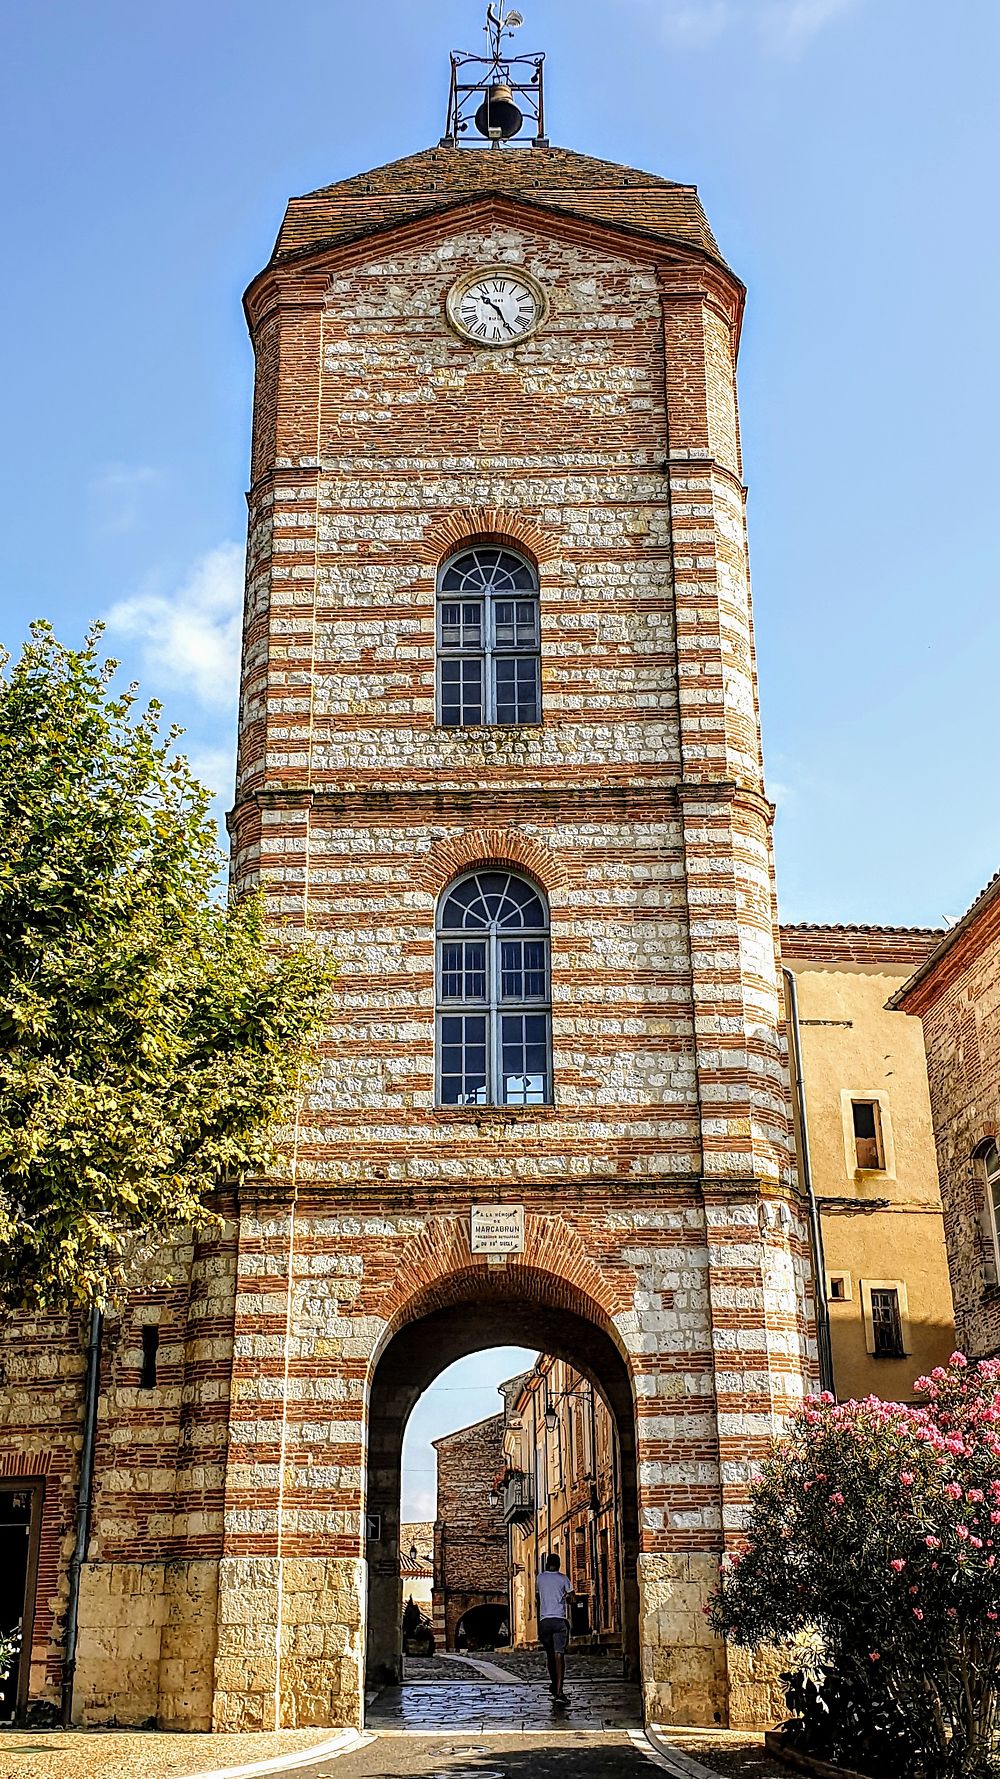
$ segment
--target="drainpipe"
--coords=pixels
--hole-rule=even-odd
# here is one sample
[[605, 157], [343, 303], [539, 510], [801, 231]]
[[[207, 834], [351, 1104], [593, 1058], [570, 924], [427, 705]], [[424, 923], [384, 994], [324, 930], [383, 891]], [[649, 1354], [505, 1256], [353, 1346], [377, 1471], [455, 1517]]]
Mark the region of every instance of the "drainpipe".
[[70, 1565], [61, 1702], [62, 1727], [69, 1728], [71, 1724], [78, 1637], [78, 1623], [81, 1571], [86, 1558], [90, 1534], [93, 1492], [94, 1460], [98, 1406], [103, 1314], [96, 1305], [91, 1308], [85, 1379], [83, 1440], [77, 1501], [76, 1538]]
[[815, 1312], [821, 1390], [835, 1394], [830, 1320], [826, 1292], [825, 1264], [821, 1220], [812, 1177], [802, 1059], [797, 989], [794, 972], [784, 965], [782, 971], [786, 983], [800, 1142], [799, 1147], [800, 1177], [807, 1199], [810, 1229], [810, 1242], [814, 1276]]

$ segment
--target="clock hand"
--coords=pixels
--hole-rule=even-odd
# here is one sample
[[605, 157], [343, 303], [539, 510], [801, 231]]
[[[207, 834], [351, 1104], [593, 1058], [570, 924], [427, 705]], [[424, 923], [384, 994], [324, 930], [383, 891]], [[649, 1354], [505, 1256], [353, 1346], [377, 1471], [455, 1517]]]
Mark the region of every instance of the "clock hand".
[[493, 308], [498, 317], [505, 326], [509, 324], [506, 317], [503, 312], [493, 300], [487, 298], [485, 300], [488, 306]]

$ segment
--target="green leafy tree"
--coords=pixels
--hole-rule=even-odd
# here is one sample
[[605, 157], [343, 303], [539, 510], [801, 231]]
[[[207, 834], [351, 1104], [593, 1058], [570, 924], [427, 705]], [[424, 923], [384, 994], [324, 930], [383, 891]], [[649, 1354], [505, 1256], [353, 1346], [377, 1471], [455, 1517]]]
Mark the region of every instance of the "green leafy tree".
[[[827, 1717], [828, 1753], [866, 1772], [984, 1779], [1000, 1769], [1000, 1359], [969, 1363], [959, 1354], [914, 1385], [928, 1399], [921, 1407], [869, 1399], [838, 1404], [827, 1395], [807, 1402], [753, 1488], [745, 1548], [732, 1558], [709, 1610], [714, 1629], [752, 1648], [805, 1638], [813, 1641], [812, 1725]], [[796, 1685], [800, 1705], [811, 1689]]]
[[311, 943], [266, 931], [259, 899], [219, 903], [220, 864], [207, 793], [176, 750], [177, 730], [161, 734], [159, 706], [137, 709], [135, 686], [116, 694], [110, 685], [116, 663], [101, 660], [97, 627], [78, 651], [62, 646], [45, 624], [36, 624], [19, 662], [0, 655], [0, 1295], [7, 1303], [49, 1310], [106, 1301], [126, 1284], [138, 1257], [185, 1225], [210, 1222], [212, 1191], [272, 1163], [274, 1127], [289, 1113], [329, 1012], [332, 970], [328, 956]]

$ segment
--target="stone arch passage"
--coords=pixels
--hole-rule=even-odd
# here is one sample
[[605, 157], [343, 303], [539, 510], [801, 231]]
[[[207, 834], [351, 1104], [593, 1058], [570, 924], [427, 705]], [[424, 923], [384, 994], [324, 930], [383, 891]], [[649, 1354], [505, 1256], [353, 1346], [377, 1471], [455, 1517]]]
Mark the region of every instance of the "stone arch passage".
[[493, 1270], [477, 1267], [450, 1281], [444, 1294], [441, 1283], [398, 1325], [376, 1364], [370, 1388], [367, 1457], [367, 1510], [382, 1517], [379, 1547], [368, 1546], [367, 1682], [399, 1680], [401, 1668], [399, 1537], [402, 1442], [407, 1420], [420, 1395], [449, 1364], [471, 1353], [506, 1344], [531, 1347], [571, 1363], [599, 1389], [614, 1417], [619, 1447], [621, 1475], [621, 1545], [623, 1653], [628, 1676], [639, 1676], [639, 1604], [637, 1570], [639, 1542], [634, 1401], [627, 1363], [597, 1310], [562, 1282], [510, 1264]]

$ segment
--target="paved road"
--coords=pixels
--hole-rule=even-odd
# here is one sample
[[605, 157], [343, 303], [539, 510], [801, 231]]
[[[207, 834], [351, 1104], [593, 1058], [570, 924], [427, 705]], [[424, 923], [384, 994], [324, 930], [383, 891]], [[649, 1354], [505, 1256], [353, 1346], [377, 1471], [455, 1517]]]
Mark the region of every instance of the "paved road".
[[550, 1733], [477, 1735], [473, 1734], [378, 1734], [365, 1748], [325, 1765], [306, 1766], [282, 1775], [282, 1779], [654, 1779], [658, 1764], [626, 1731], [579, 1731], [555, 1736]]
[[560, 1736], [585, 1731], [642, 1729], [639, 1687], [622, 1681], [566, 1679], [570, 1702], [566, 1708], [555, 1707], [544, 1679], [520, 1681], [510, 1676], [495, 1682], [483, 1678], [463, 1679], [450, 1684], [437, 1681], [408, 1682], [402, 1686], [384, 1688], [370, 1705], [367, 1716], [368, 1727], [377, 1731], [450, 1729], [539, 1732]]

